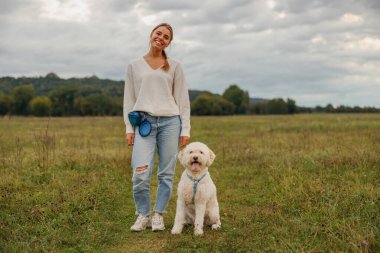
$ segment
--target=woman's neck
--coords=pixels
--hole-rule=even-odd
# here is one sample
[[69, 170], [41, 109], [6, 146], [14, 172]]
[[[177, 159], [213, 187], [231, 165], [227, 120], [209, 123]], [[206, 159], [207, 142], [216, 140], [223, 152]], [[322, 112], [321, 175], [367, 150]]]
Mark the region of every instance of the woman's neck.
[[153, 48], [150, 48], [150, 49], [146, 55], [146, 57], [159, 58], [163, 57], [162, 52], [162, 50], [158, 50]]

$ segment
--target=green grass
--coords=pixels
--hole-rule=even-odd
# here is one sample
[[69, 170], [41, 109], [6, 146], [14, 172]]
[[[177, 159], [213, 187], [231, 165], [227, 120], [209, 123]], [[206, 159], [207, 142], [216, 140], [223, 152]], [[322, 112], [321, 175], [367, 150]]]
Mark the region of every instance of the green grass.
[[[228, 117], [192, 117], [192, 141], [204, 141], [216, 154], [216, 160], [210, 168], [210, 173], [217, 187], [223, 229], [215, 232], [207, 228], [203, 237], [199, 238], [193, 236], [191, 227], [187, 227], [181, 236], [173, 236], [169, 233], [174, 221], [177, 183], [183, 169], [177, 163], [174, 192], [165, 219], [167, 230], [160, 233], [151, 232], [131, 233], [129, 228], [135, 220], [130, 165], [131, 149], [124, 143], [124, 127], [122, 119], [114, 117], [84, 118], [0, 118], [0, 252], [227, 252], [288, 251], [307, 252], [336, 251], [353, 252], [380, 252], [380, 114], [341, 114], [335, 115], [256, 116]], [[155, 176], [152, 181], [152, 205], [155, 197], [157, 181]]]

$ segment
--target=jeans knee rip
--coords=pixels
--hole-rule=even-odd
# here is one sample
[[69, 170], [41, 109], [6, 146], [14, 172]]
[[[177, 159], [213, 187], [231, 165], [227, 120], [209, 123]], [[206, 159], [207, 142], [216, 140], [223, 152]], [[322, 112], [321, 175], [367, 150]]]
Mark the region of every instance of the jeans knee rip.
[[137, 167], [136, 170], [135, 168], [136, 174], [140, 174], [144, 173], [148, 171], [148, 165], [144, 165], [146, 166]]

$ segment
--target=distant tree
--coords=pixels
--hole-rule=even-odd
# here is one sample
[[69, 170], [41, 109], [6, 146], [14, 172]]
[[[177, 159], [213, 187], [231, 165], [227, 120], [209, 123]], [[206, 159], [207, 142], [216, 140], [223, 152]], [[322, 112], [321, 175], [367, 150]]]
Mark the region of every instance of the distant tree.
[[49, 116], [51, 112], [52, 108], [52, 103], [49, 97], [43, 96], [38, 96], [40, 97], [36, 97], [31, 100], [29, 106], [30, 109], [32, 114], [36, 116]]
[[362, 110], [359, 106], [354, 106], [353, 111], [354, 112], [360, 113]]
[[317, 105], [314, 110], [314, 111], [319, 113], [324, 112], [325, 112], [324, 108], [322, 106], [318, 105]]
[[229, 101], [223, 98], [223, 97], [219, 95], [215, 95], [213, 96], [212, 113], [214, 115], [230, 115], [234, 114], [235, 109], [235, 105]]
[[88, 79], [99, 80], [99, 78], [94, 74], [89, 77], [88, 78]]
[[281, 98], [276, 98], [271, 100], [270, 100], [267, 105], [268, 107], [268, 113], [271, 114], [287, 114], [288, 112], [288, 106], [286, 102]]
[[45, 77], [47, 79], [51, 79], [49, 80], [54, 79], [60, 79], [58, 75], [56, 73], [52, 72], [48, 73]]
[[235, 113], [238, 114], [244, 114], [248, 112], [249, 104], [249, 96], [248, 92], [241, 89], [235, 84], [230, 86], [224, 91], [224, 92], [222, 96], [228, 101], [229, 101], [235, 105]]
[[104, 94], [94, 94], [84, 98], [84, 101], [77, 100], [76, 102], [81, 105], [81, 111], [83, 115], [92, 115], [96, 116], [111, 115], [121, 115], [122, 113], [122, 100], [120, 99], [115, 99], [111, 97]]
[[22, 85], [13, 89], [12, 94], [12, 110], [14, 114], [19, 115], [26, 115], [30, 112], [28, 107], [29, 103], [33, 98], [35, 94], [34, 89], [32, 85]]
[[101, 90], [93, 86], [89, 85], [84, 85], [80, 87], [79, 86], [75, 95], [78, 96], [82, 96], [84, 97], [95, 94], [100, 94], [102, 93]]
[[191, 113], [195, 115], [211, 115], [212, 99], [212, 95], [207, 93], [205, 93], [203, 94], [198, 96], [191, 104]]
[[297, 107], [298, 114], [299, 113], [312, 113], [313, 111], [313, 109], [308, 107]]
[[76, 115], [79, 115], [84, 116], [85, 114], [85, 107], [86, 101], [85, 97], [81, 96], [74, 98], [74, 110]]
[[348, 106], [341, 105], [337, 107], [334, 111], [338, 113], [346, 113], [354, 111], [351, 109], [353, 108], [348, 107]]
[[78, 88], [74, 86], [60, 86], [60, 87], [54, 90], [50, 93], [49, 97], [52, 103], [52, 115], [57, 116], [65, 116], [76, 115], [76, 112], [74, 106], [74, 102]]
[[335, 109], [334, 108], [332, 104], [329, 104], [325, 107], [325, 111], [329, 113], [334, 112]]
[[219, 95], [215, 95], [209, 92], [206, 92], [201, 95], [198, 96], [191, 104], [191, 110], [192, 114], [197, 115], [229, 115], [234, 113], [235, 105], [225, 99]]
[[268, 102], [259, 102], [261, 103], [251, 104], [249, 107], [249, 113], [252, 114], [259, 114], [257, 115], [263, 114], [267, 114], [269, 113], [268, 108]]
[[9, 113], [11, 109], [11, 97], [2, 93], [0, 93], [0, 115], [5, 115]]
[[288, 114], [293, 114], [297, 112], [297, 110], [296, 101], [292, 99], [288, 98], [287, 97], [287, 102], [286, 102], [287, 104]]
[[123, 100], [116, 97], [109, 97], [110, 101], [111, 109], [110, 107], [109, 115], [123, 115]]

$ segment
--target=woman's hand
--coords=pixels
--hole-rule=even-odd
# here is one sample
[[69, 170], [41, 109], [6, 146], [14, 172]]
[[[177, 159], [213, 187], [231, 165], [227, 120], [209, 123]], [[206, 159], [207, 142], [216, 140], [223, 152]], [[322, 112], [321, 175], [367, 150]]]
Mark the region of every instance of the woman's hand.
[[126, 138], [126, 139], [128, 146], [130, 146], [134, 144], [134, 133], [127, 133]]
[[185, 146], [189, 143], [189, 137], [187, 136], [180, 136], [180, 146], [181, 148]]

